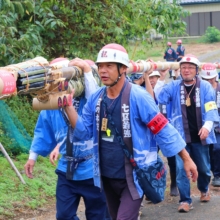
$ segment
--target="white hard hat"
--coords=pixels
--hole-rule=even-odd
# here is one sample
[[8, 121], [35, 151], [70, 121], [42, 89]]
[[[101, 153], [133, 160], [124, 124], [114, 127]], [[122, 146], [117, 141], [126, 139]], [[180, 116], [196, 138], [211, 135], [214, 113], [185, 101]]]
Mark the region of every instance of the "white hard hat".
[[217, 69], [216, 71], [216, 66], [214, 64], [210, 63], [207, 63], [203, 65], [202, 66], [200, 74], [202, 78], [206, 79], [210, 79], [215, 78], [218, 74]]
[[181, 61], [179, 62], [181, 66], [182, 63], [190, 63], [194, 64], [199, 67], [200, 63], [200, 62], [194, 55], [188, 54], [189, 55], [185, 55], [181, 60]]
[[96, 64], [101, 63], [109, 62], [120, 63], [128, 67], [129, 67], [129, 59], [128, 54], [125, 48], [122, 46], [118, 44], [112, 43], [113, 44], [108, 44], [105, 46], [99, 51], [97, 59]]
[[149, 77], [155, 76], [159, 76], [160, 78], [160, 73], [157, 71], [153, 71], [150, 75], [149, 73]]

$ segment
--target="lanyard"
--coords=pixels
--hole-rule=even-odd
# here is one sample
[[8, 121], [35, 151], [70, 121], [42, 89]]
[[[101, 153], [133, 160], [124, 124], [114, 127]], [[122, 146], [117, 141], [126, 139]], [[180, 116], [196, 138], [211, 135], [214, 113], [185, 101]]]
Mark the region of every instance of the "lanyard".
[[[103, 102], [104, 106], [103, 104], [104, 110], [104, 117], [108, 116], [107, 117], [107, 119], [109, 115], [112, 116], [112, 114], [119, 100], [121, 99], [122, 93], [128, 81], [126, 80], [120, 93], [118, 97], [113, 100], [109, 106], [108, 108], [107, 105], [107, 101], [106, 103], [107, 95], [107, 90], [106, 88], [104, 94], [103, 98]], [[110, 107], [111, 107], [113, 103], [115, 103], [111, 111], [110, 113]]]

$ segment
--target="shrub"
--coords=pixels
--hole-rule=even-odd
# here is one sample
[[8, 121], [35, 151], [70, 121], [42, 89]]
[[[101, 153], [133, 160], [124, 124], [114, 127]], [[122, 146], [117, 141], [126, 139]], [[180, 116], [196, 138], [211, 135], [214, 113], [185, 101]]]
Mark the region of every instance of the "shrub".
[[204, 41], [209, 43], [218, 42], [220, 41], [220, 30], [213, 26], [214, 27], [208, 27], [206, 30], [205, 35], [203, 35], [204, 39]]

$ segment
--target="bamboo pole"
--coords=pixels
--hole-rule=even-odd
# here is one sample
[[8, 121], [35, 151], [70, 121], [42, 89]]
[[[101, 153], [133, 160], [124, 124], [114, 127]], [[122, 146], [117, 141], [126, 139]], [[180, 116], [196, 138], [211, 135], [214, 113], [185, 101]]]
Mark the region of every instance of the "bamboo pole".
[[[62, 101], [64, 97], [64, 96], [68, 99], [70, 98], [72, 100], [71, 94], [69, 94], [65, 91], [63, 92], [62, 92], [54, 94], [50, 94], [48, 97], [48, 101], [44, 102], [39, 101], [39, 99], [35, 98], [33, 98], [32, 106], [34, 110], [45, 110], [58, 109], [59, 107], [58, 103], [59, 99]], [[62, 102], [61, 104], [63, 104]]]
[[[50, 66], [47, 65], [47, 73], [44, 78], [36, 78], [32, 80], [32, 78], [22, 79], [17, 80], [17, 90], [16, 87], [16, 81], [14, 82], [15, 86], [13, 91], [7, 91], [12, 88], [10, 87], [13, 81], [8, 78], [3, 78], [1, 71], [10, 68], [16, 71], [16, 67], [19, 66], [19, 70], [20, 72], [20, 67], [29, 66], [25, 63], [20, 63], [20, 64], [4, 67], [6, 68], [0, 68], [0, 99], [3, 98], [7, 98], [18, 93], [21, 94], [32, 94], [36, 97], [40, 95], [46, 97], [43, 102], [41, 99], [33, 99], [33, 108], [37, 110], [48, 109], [57, 109], [58, 106], [57, 101], [58, 98], [63, 95], [62, 92], [66, 90], [65, 95], [71, 92], [65, 88], [66, 86], [59, 87], [60, 83], [66, 80], [68, 83], [70, 89], [75, 88], [75, 96], [79, 95], [83, 92], [84, 88], [83, 77], [83, 71], [79, 68], [75, 66], [68, 67], [64, 67], [58, 64]], [[127, 70], [127, 74], [133, 73], [144, 72], [150, 70], [152, 65], [154, 70], [165, 70], [169, 68], [171, 70], [177, 70], [180, 66], [180, 62], [156, 62], [149, 60], [142, 60], [135, 62], [131, 60], [129, 66]], [[26, 84], [28, 85], [23, 88], [18, 87], [21, 80], [23, 80], [21, 85]], [[220, 68], [220, 63], [214, 63], [217, 69]], [[44, 84], [44, 85], [39, 86], [39, 84], [35, 84], [39, 81]], [[31, 65], [35, 64], [36, 66], [36, 61], [31, 61]], [[200, 69], [204, 63], [200, 63]], [[42, 63], [47, 64], [47, 60], [46, 62]], [[35, 71], [33, 68], [36, 74], [37, 67]], [[45, 80], [41, 82], [40, 80]]]
[[[154, 66], [154, 70], [164, 70], [170, 68], [171, 70], [175, 70], [179, 69], [179, 62], [151, 62], [142, 60], [137, 62], [130, 61], [129, 66], [127, 70], [127, 74], [139, 72], [142, 72], [150, 70], [152, 64]], [[217, 69], [220, 68], [220, 64], [218, 63], [214, 63]], [[200, 69], [204, 64], [206, 63], [201, 63], [200, 65]]]
[[23, 184], [26, 184], [23, 178], [16, 167], [6, 151], [1, 143], [0, 144], [0, 149], [10, 164], [11, 166], [14, 170], [16, 174], [20, 180]]
[[12, 75], [13, 73], [15, 79], [17, 80], [18, 76], [18, 71], [19, 71], [26, 68], [36, 66], [47, 66], [49, 65], [48, 61], [44, 58], [40, 56], [38, 57], [33, 58], [35, 59], [30, 59], [30, 60], [15, 64], [12, 64], [4, 67], [0, 67], [0, 70], [6, 70], [12, 72]]
[[[83, 77], [83, 72], [80, 68], [76, 67], [63, 67], [59, 69], [56, 68], [58, 67], [50, 67], [52, 68], [47, 70], [49, 71], [45, 76], [46, 78], [41, 78], [40, 80], [40, 77], [33, 80], [33, 82], [37, 81], [35, 82], [41, 81], [47, 78], [45, 82], [48, 80], [47, 84], [52, 86], [49, 86], [48, 91], [52, 91], [54, 88], [53, 84], [56, 84], [56, 81], [60, 79], [60, 78], [64, 78], [69, 81], [69, 80], [73, 80], [77, 81], [78, 79]], [[128, 74], [133, 73], [146, 71], [150, 69], [152, 65], [154, 66], [154, 70], [164, 70], [169, 68], [173, 70], [179, 69], [179, 62], [162, 62], [158, 61], [158, 62], [140, 60], [140, 61], [136, 62], [130, 61], [127, 71]], [[11, 85], [16, 83], [15, 79], [12, 80], [8, 78], [3, 78], [3, 74], [2, 72], [6, 69], [0, 68], [0, 96], [3, 95], [7, 95], [6, 98], [16, 94], [16, 88], [13, 89]], [[19, 94], [28, 94], [33, 92], [33, 85], [29, 91], [29, 85], [28, 87], [23, 90], [25, 91], [19, 90]], [[31, 78], [30, 76], [30, 80], [28, 77], [27, 80], [27, 84], [32, 83]], [[220, 64], [216, 63], [215, 62], [216, 68], [220, 68]], [[36, 88], [37, 92], [38, 90], [40, 91], [44, 89], [45, 88]], [[204, 64], [206, 63], [201, 63], [200, 67]], [[17, 87], [19, 84], [19, 82], [17, 82]], [[10, 73], [12, 76], [14, 75]], [[15, 64], [13, 67], [16, 66]], [[52, 81], [55, 80], [55, 82]], [[21, 83], [24, 84], [26, 83]]]

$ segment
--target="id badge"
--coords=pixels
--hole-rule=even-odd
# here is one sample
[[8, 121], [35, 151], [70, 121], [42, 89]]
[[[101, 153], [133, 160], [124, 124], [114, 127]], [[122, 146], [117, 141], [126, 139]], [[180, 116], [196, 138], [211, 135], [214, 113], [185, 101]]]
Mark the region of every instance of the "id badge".
[[102, 135], [102, 140], [110, 142], [113, 142], [114, 138], [114, 135], [107, 136], [105, 133]]
[[191, 106], [191, 101], [189, 97], [186, 99], [186, 105], [187, 107]]
[[101, 127], [101, 131], [106, 131], [107, 129], [108, 119], [107, 118], [103, 118], [102, 121]]

